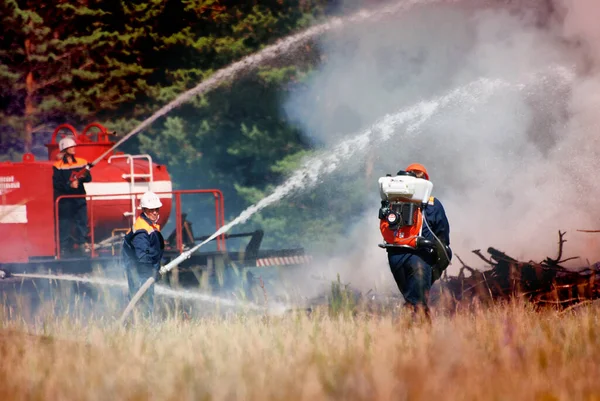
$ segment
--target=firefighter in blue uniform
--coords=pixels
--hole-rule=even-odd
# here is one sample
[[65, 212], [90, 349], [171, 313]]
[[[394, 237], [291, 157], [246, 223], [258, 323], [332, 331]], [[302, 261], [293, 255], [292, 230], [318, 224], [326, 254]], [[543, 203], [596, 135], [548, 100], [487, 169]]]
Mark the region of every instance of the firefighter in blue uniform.
[[[63, 195], [87, 195], [83, 184], [92, 181], [91, 172], [87, 169], [88, 161], [82, 158], [76, 157], [76, 141], [71, 137], [65, 137], [59, 141], [59, 153], [53, 167], [53, 178], [54, 200]], [[74, 251], [83, 252], [89, 252], [89, 236], [87, 206], [86, 198], [84, 196], [75, 198], [64, 198], [60, 200], [58, 205], [59, 225], [59, 238], [61, 253], [67, 254]], [[74, 175], [81, 172], [81, 170], [85, 170], [80, 177], [75, 179]]]
[[[394, 278], [406, 302], [405, 306], [413, 312], [424, 312], [428, 318], [429, 312], [427, 303], [429, 291], [434, 281], [438, 279], [449, 264], [452, 257], [452, 252], [450, 248], [450, 226], [443, 205], [438, 199], [432, 197], [423, 212], [425, 218], [419, 220], [422, 226], [422, 236], [435, 246], [411, 249], [410, 247], [387, 247], [389, 265]], [[405, 171], [412, 173], [419, 178], [430, 179], [427, 171], [423, 165], [415, 163], [408, 166]], [[383, 214], [380, 210], [380, 229], [385, 240], [389, 243], [393, 243], [393, 236], [387, 222], [382, 218]], [[416, 227], [417, 232], [421, 231], [421, 227]]]
[[[159, 218], [159, 211], [162, 204], [158, 196], [152, 192], [146, 192], [141, 196], [140, 205], [142, 212], [137, 218], [132, 228], [125, 236], [122, 247], [122, 256], [128, 282], [130, 300], [150, 277], [157, 277], [164, 249], [164, 240], [157, 223]], [[152, 316], [154, 304], [154, 284], [144, 294], [139, 302], [142, 315], [146, 317]]]

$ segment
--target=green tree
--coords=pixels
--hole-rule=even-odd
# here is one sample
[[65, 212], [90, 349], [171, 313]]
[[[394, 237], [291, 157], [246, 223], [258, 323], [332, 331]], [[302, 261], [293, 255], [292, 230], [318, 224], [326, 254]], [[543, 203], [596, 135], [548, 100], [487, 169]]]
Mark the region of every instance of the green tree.
[[[31, 151], [34, 133], [50, 129], [58, 123], [66, 121], [80, 125], [94, 119], [110, 118], [118, 114], [122, 118], [134, 118], [148, 112], [156, 92], [153, 83], [153, 51], [161, 46], [161, 40], [153, 31], [156, 17], [161, 14], [165, 6], [162, 0], [127, 2], [107, 2], [88, 0], [71, 1], [63, 0], [47, 3], [25, 0], [3, 0], [0, 4], [0, 18], [3, 28], [0, 38], [0, 73], [2, 134], [22, 137], [24, 151]], [[149, 102], [148, 107], [139, 106]]]
[[[236, 187], [261, 187], [281, 179], [282, 174], [270, 168], [286, 156], [307, 148], [298, 130], [288, 123], [281, 107], [289, 82], [300, 78], [314, 64], [316, 52], [312, 47], [302, 47], [297, 57], [283, 58], [275, 63], [260, 68], [233, 82], [228, 82], [218, 89], [177, 109], [158, 126], [138, 137], [142, 150], [153, 154], [168, 165], [175, 180], [180, 187], [193, 188], [215, 186], [225, 191], [230, 218], [248, 204], [247, 199], [238, 195]], [[322, 11], [321, 2], [292, 2], [280, 1], [240, 4], [194, 0], [181, 2], [186, 6], [177, 11], [184, 27], [164, 40], [170, 45], [163, 60], [178, 60], [165, 66], [165, 84], [161, 90], [161, 100], [170, 101], [183, 91], [194, 86], [220, 68], [271, 43], [276, 39], [309, 25]]]

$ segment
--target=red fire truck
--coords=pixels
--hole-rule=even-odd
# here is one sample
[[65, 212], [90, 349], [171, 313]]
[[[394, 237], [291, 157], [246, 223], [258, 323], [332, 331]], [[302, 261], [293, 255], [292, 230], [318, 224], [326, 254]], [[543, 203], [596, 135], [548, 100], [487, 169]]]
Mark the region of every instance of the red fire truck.
[[[113, 152], [94, 165], [92, 182], [85, 184], [89, 223], [92, 246], [88, 255], [74, 257], [61, 254], [58, 238], [59, 229], [57, 204], [62, 197], [54, 200], [52, 183], [53, 165], [59, 151], [57, 142], [66, 135], [72, 135], [78, 145], [77, 155], [88, 160], [95, 160], [113, 147], [113, 134], [98, 122], [87, 125], [80, 133], [70, 124], [57, 126], [48, 145], [48, 160], [36, 160], [32, 154], [25, 154], [21, 162], [0, 162], [0, 269], [11, 272], [30, 272], [40, 268], [62, 273], [81, 273], [89, 271], [96, 266], [103, 266], [117, 261], [122, 237], [130, 228], [138, 212], [139, 199], [144, 192], [150, 190], [158, 194], [163, 204], [159, 224], [164, 227], [173, 216], [175, 227], [171, 234], [164, 233], [166, 238], [165, 263], [207, 236], [195, 236], [182, 210], [182, 198], [187, 202], [196, 202], [202, 197], [210, 197], [214, 202], [214, 232], [225, 224], [224, 199], [222, 192], [216, 189], [174, 190], [166, 165], [156, 164], [148, 154], [135, 155]], [[216, 251], [196, 253], [176, 270], [180, 280], [187, 270], [193, 273], [190, 277], [197, 276], [193, 270], [209, 269], [233, 264], [240, 266], [294, 265], [306, 263], [307, 259], [303, 249], [261, 250], [262, 230], [249, 233], [225, 234], [216, 238]], [[227, 241], [234, 237], [250, 237], [244, 251], [227, 251]]]

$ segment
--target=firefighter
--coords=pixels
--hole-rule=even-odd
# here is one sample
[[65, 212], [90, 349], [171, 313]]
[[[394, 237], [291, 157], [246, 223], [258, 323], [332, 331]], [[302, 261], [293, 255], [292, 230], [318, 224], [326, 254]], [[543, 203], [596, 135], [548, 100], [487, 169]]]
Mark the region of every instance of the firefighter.
[[[421, 226], [413, 228], [417, 233], [422, 230], [422, 236], [433, 246], [419, 247], [387, 247], [389, 265], [394, 278], [405, 300], [405, 306], [410, 309], [412, 313], [424, 313], [429, 320], [428, 294], [433, 282], [439, 278], [448, 265], [452, 257], [450, 246], [450, 226], [443, 205], [438, 199], [431, 197], [423, 211], [424, 219], [415, 219]], [[405, 171], [412, 173], [418, 178], [429, 180], [428, 172], [423, 165], [415, 163], [408, 166]], [[389, 238], [389, 223], [382, 217], [383, 213], [380, 209], [380, 226], [383, 236]], [[382, 203], [382, 210], [386, 207]]]
[[[158, 224], [159, 211], [162, 204], [158, 196], [152, 192], [146, 192], [141, 196], [140, 205], [142, 212], [137, 218], [132, 228], [125, 236], [122, 247], [122, 256], [128, 282], [130, 300], [150, 277], [157, 277], [164, 249], [164, 240]], [[153, 313], [154, 301], [154, 284], [144, 294], [140, 300], [141, 314], [146, 317], [151, 317]]]
[[[76, 141], [71, 137], [65, 137], [59, 141], [59, 153], [53, 167], [53, 177], [54, 201], [61, 195], [86, 195], [84, 184], [93, 180], [87, 167], [88, 163], [85, 159], [76, 157]], [[85, 196], [74, 198], [64, 198], [60, 200], [58, 205], [59, 225], [59, 238], [61, 253], [67, 254], [73, 252], [89, 252], [87, 203]]]

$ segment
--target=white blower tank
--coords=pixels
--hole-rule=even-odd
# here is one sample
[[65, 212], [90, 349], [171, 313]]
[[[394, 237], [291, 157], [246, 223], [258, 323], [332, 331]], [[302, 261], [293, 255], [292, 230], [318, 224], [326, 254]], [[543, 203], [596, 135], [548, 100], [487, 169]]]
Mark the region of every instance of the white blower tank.
[[392, 176], [380, 177], [378, 181], [380, 190], [380, 195], [382, 200], [386, 200], [390, 202], [398, 202], [421, 203], [425, 204], [429, 201], [433, 187], [433, 183], [427, 180], [409, 175], [398, 175], [396, 176]]

